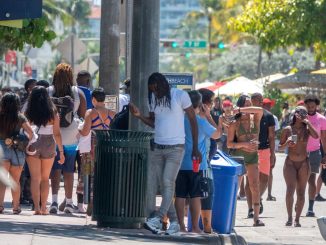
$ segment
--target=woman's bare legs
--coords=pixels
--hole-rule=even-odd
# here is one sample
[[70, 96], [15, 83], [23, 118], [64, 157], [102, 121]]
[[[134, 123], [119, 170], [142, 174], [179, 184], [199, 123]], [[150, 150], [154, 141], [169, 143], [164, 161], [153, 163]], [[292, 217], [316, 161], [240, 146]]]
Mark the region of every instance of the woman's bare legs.
[[259, 181], [259, 175], [258, 164], [248, 164], [246, 165], [248, 180], [252, 198], [254, 213], [254, 224], [256, 224], [259, 219], [260, 200]]
[[310, 168], [309, 164], [306, 159], [306, 161], [302, 163], [302, 165], [298, 171], [297, 178], [296, 195], [297, 193], [296, 211], [295, 226], [301, 226], [299, 221], [302, 210], [304, 206], [305, 200], [305, 192], [308, 181], [310, 174]]
[[23, 168], [23, 165], [19, 166], [15, 166], [11, 165], [9, 169], [9, 173], [17, 185], [16, 188], [11, 190], [12, 194], [13, 202], [13, 210], [18, 210], [20, 205], [20, 179]]
[[287, 226], [291, 226], [293, 221], [293, 216], [292, 212], [293, 212], [294, 193], [296, 188], [297, 178], [296, 180], [297, 172], [293, 165], [292, 161], [288, 158], [286, 158], [285, 163], [283, 169], [283, 174], [286, 184], [287, 188], [286, 189], [286, 203], [288, 216], [288, 220], [286, 224]]
[[32, 198], [33, 200], [35, 213], [39, 212], [40, 210], [40, 193], [41, 173], [41, 160], [38, 158], [30, 156], [29, 155], [26, 159], [29, 169], [31, 177], [31, 186]]

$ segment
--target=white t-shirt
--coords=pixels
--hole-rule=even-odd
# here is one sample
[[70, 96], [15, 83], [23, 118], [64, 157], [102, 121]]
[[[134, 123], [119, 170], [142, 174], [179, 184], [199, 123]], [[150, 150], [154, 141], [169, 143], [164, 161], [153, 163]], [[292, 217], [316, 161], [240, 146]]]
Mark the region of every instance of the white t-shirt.
[[119, 112], [121, 112], [123, 108], [123, 106], [128, 105], [130, 101], [130, 95], [128, 94], [119, 94]]
[[185, 144], [184, 115], [184, 110], [192, 106], [192, 104], [188, 93], [180, 89], [172, 88], [171, 91], [171, 108], [160, 105], [155, 107], [155, 95], [152, 96], [152, 102], [149, 106], [149, 111], [154, 112], [155, 116], [155, 135], [154, 139], [155, 143], [163, 145], [168, 145]]

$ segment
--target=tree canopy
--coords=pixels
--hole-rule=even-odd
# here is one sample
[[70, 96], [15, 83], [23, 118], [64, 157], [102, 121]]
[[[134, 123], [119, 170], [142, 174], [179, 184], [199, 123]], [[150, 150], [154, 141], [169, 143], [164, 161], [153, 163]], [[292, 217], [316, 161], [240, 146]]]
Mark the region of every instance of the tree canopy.
[[251, 34], [256, 38], [259, 45], [266, 50], [271, 50], [277, 47], [284, 47], [292, 45], [315, 47], [318, 51], [315, 53], [326, 59], [326, 52], [324, 52], [326, 41], [326, 14], [326, 0], [263, 0], [251, 0], [246, 6], [242, 14], [230, 20], [229, 25], [230, 26], [239, 31]]

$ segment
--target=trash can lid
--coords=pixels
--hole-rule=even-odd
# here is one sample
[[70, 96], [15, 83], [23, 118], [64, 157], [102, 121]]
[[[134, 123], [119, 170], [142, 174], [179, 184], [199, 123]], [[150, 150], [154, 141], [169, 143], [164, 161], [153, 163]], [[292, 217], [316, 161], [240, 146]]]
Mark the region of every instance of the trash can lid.
[[221, 175], [229, 175], [231, 176], [240, 175], [242, 174], [243, 166], [233, 160], [223, 153], [218, 151], [216, 155], [212, 158], [211, 163], [210, 161], [213, 170], [215, 170]]

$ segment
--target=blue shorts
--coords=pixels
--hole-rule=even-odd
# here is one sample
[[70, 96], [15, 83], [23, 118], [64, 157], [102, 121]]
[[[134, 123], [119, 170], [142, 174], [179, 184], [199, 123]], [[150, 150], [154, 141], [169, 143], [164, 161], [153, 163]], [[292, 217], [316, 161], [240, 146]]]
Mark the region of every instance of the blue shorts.
[[74, 173], [75, 171], [75, 165], [77, 149], [77, 145], [64, 145], [63, 147], [64, 151], [65, 161], [62, 165], [58, 163], [58, 162], [60, 155], [57, 147], [56, 152], [57, 150], [57, 152], [52, 169], [52, 171], [55, 170], [62, 170], [63, 172]]
[[12, 149], [12, 148], [7, 146], [4, 142], [4, 140], [0, 140], [0, 144], [2, 148], [3, 152], [3, 155], [2, 160], [4, 160], [8, 161], [14, 166], [23, 166], [25, 162], [25, 153], [21, 151]]

